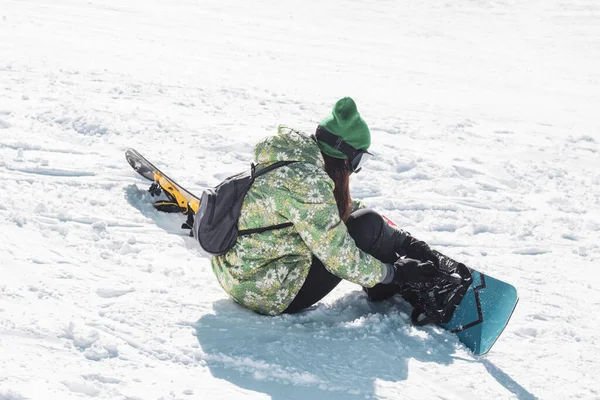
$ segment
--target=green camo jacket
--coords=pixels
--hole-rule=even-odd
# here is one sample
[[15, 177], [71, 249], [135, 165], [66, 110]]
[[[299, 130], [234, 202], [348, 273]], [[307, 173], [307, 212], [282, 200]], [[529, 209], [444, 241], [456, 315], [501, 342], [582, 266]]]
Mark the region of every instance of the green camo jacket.
[[244, 201], [238, 225], [239, 229], [259, 228], [289, 222], [294, 223], [292, 227], [239, 237], [236, 245], [224, 255], [212, 258], [212, 268], [223, 289], [237, 302], [250, 309], [263, 314], [274, 315], [282, 313], [290, 304], [304, 283], [310, 268], [313, 255], [323, 262], [327, 270], [339, 277], [365, 287], [371, 287], [380, 282], [385, 275], [386, 267], [378, 260], [357, 248], [344, 223], [340, 220], [333, 192], [334, 184], [325, 171], [323, 158], [315, 140], [301, 132], [280, 125], [277, 135], [268, 137], [255, 146], [255, 161], [263, 166], [279, 161], [288, 160], [298, 161], [256, 178]]

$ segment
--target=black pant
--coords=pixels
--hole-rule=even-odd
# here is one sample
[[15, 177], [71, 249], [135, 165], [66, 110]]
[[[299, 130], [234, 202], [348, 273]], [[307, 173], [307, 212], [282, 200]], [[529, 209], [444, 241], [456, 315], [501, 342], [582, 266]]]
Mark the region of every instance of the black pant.
[[[361, 209], [351, 214], [346, 223], [347, 228], [350, 234], [355, 241], [357, 247], [385, 263], [394, 263], [398, 258], [399, 248], [407, 234], [391, 227], [376, 211], [368, 209]], [[304, 284], [292, 302], [284, 312], [289, 313], [296, 313], [316, 303], [328, 294], [340, 283], [341, 279], [328, 271], [320, 260], [313, 256], [312, 264]], [[398, 292], [398, 286], [379, 284], [372, 288], [365, 289], [370, 299], [375, 301], [387, 298]]]

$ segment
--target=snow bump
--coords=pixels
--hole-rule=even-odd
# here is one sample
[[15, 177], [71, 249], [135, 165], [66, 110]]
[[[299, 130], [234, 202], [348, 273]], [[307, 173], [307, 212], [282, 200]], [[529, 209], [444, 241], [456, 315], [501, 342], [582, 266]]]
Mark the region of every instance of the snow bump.
[[101, 288], [96, 290], [96, 294], [101, 297], [104, 298], [114, 298], [123, 296], [129, 293], [131, 293], [135, 291], [135, 289], [133, 288], [118, 289], [114, 288]]

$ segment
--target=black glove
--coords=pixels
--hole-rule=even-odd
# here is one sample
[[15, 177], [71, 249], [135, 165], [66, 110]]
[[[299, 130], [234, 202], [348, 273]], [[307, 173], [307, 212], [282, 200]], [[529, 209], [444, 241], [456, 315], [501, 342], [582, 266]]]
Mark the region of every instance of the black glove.
[[427, 283], [432, 282], [434, 278], [440, 274], [431, 261], [423, 262], [409, 258], [398, 259], [394, 264], [394, 275], [392, 282], [400, 285], [405, 284]]
[[438, 266], [439, 262], [438, 258], [435, 254], [431, 249], [428, 244], [411, 236], [408, 236], [402, 246], [406, 253], [407, 257], [419, 260], [423, 262], [430, 261], [435, 265], [433, 266]]

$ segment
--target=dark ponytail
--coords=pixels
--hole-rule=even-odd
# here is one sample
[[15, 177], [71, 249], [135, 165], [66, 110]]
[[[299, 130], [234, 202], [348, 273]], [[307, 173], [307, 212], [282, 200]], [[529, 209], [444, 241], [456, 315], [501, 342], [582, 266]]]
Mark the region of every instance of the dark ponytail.
[[332, 157], [322, 153], [325, 163], [325, 169], [329, 176], [334, 182], [334, 195], [338, 208], [340, 219], [345, 223], [350, 214], [352, 202], [350, 194], [349, 183], [350, 170], [346, 159], [340, 159]]

